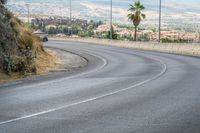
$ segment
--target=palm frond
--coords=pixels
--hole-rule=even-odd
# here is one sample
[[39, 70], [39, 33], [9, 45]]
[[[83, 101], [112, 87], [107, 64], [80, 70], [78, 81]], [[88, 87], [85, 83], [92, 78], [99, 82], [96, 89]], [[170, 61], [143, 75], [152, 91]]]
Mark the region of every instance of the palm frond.
[[145, 19], [146, 17], [146, 15], [145, 14], [141, 14], [142, 18]]
[[139, 0], [137, 1], [133, 4], [131, 4], [129, 9], [127, 10], [130, 12], [127, 17], [128, 17], [129, 20], [132, 21], [135, 26], [139, 25], [141, 20], [146, 18], [146, 15], [142, 13], [142, 9], [143, 11], [145, 9], [144, 4], [143, 6]]

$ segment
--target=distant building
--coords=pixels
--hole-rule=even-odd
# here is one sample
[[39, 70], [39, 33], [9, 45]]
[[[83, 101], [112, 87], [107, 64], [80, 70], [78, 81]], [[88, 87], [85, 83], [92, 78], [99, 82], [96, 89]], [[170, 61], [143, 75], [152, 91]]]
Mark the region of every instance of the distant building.
[[[98, 28], [94, 31], [98, 34], [99, 33], [101, 33], [105, 32], [110, 31], [111, 26], [109, 25], [111, 24], [105, 24], [98, 26]], [[115, 25], [113, 25], [113, 29], [116, 30], [117, 28], [117, 26]]]
[[161, 38], [167, 38], [171, 40], [176, 40], [180, 38], [181, 38], [181, 34], [183, 34], [179, 31], [174, 30], [172, 31], [162, 31], [161, 34]]
[[189, 32], [185, 33], [182, 37], [182, 39], [187, 40], [189, 42], [200, 42], [200, 37], [199, 33], [194, 33]]

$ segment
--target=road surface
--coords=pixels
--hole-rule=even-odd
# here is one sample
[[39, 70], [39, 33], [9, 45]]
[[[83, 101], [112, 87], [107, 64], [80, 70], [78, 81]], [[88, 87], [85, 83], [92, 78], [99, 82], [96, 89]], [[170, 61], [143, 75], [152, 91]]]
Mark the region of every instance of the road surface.
[[147, 52], [130, 49], [103, 46], [97, 45], [83, 44], [72, 42], [61, 42], [50, 42], [46, 44], [47, 46], [75, 52], [89, 60], [88, 66], [72, 72], [62, 72], [55, 74], [45, 76], [26, 81], [0, 86], [0, 133], [200, 133], [200, 59], [191, 57], [152, 52]]

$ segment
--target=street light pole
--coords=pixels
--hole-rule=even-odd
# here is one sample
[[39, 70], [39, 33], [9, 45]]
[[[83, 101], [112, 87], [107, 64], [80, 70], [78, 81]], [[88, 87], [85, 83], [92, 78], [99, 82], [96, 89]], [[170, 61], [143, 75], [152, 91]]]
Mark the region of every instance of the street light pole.
[[112, 33], [113, 35], [113, 29], [112, 24], [113, 26], [112, 17], [112, 7], [113, 5], [112, 0], [110, 2], [110, 39], [113, 39]]
[[27, 2], [26, 7], [27, 5], [28, 15], [28, 25], [30, 22], [30, 6]]
[[159, 0], [159, 26], [158, 31], [159, 33], [158, 38], [159, 44], [161, 41], [161, 16], [162, 8], [161, 10], [162, 4], [161, 0]]

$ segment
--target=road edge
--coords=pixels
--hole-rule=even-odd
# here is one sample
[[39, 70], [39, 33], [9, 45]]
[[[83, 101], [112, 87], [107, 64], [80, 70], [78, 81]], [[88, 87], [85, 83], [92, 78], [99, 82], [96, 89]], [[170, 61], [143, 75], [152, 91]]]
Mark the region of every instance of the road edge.
[[106, 39], [88, 38], [66, 38], [50, 37], [49, 40], [52, 41], [63, 41], [74, 42], [85, 43], [93, 45], [101, 45], [118, 47], [123, 48], [127, 48], [131, 49], [149, 51], [154, 52], [158, 52], [172, 54], [189, 56], [196, 57], [200, 57], [200, 44], [196, 43], [189, 44], [185, 43], [166, 43], [148, 42], [136, 42], [130, 41], [112, 40]]

